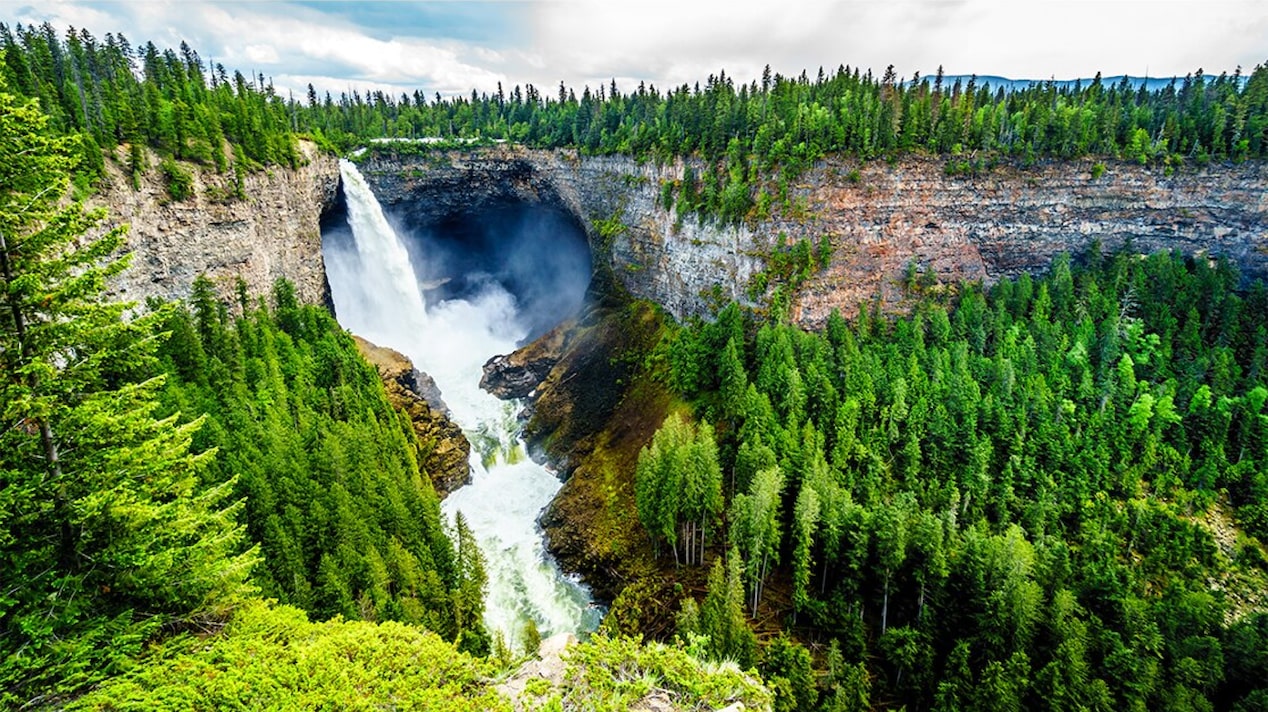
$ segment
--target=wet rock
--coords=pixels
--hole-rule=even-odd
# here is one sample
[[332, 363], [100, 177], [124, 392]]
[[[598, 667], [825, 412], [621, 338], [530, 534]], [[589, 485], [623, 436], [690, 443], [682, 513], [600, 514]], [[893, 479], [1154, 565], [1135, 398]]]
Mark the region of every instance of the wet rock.
[[455, 489], [470, 481], [470, 444], [458, 425], [452, 421], [448, 407], [443, 402], [439, 389], [430, 376], [418, 371], [407, 357], [392, 349], [378, 346], [360, 337], [353, 336], [359, 351], [366, 360], [375, 366], [384, 384], [390, 402], [410, 416], [419, 446], [419, 465], [431, 480], [436, 491], [442, 498]]
[[516, 363], [512, 354], [495, 356], [487, 361], [482, 368], [484, 372], [479, 385], [483, 389], [504, 400], [527, 398], [546, 377], [555, 364], [553, 360], [539, 360], [523, 363]]
[[549, 375], [559, 361], [566, 346], [566, 339], [573, 323], [570, 319], [528, 345], [508, 355], [494, 356], [483, 365], [483, 375], [479, 384], [481, 388], [504, 400], [528, 398]]
[[452, 413], [443, 399], [440, 389], [431, 376], [416, 369], [411, 369], [410, 379], [413, 383], [407, 383], [407, 388], [421, 397], [432, 409], [441, 413], [448, 419], [452, 419]]

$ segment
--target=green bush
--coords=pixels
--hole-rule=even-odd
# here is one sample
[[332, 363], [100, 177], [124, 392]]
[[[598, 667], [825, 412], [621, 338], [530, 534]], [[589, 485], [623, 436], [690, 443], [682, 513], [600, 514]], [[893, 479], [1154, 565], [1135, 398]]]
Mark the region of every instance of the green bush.
[[193, 177], [191, 172], [171, 159], [164, 159], [160, 165], [160, 170], [164, 178], [169, 195], [175, 201], [181, 201], [193, 196], [194, 192]]
[[73, 710], [307, 709], [373, 710], [380, 709], [423, 709], [439, 711], [509, 710], [511, 706], [494, 691], [488, 681], [492, 671], [487, 663], [460, 652], [433, 633], [395, 622], [377, 624], [337, 619], [313, 624], [300, 609], [257, 602], [244, 607], [221, 633], [207, 639], [184, 635], [155, 648], [128, 673], [111, 680], [66, 708]]

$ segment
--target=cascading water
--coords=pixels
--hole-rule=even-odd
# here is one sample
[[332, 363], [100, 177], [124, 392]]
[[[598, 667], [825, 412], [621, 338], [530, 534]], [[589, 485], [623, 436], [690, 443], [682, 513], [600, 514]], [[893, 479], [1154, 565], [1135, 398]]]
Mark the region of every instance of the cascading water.
[[491, 280], [475, 297], [427, 305], [405, 247], [354, 164], [342, 160], [340, 164], [353, 243], [350, 247], [324, 240], [323, 249], [332, 297], [342, 326], [376, 343], [402, 352], [436, 381], [455, 419], [472, 443], [472, 482], [450, 494], [441, 508], [449, 518], [461, 511], [478, 540], [486, 559], [488, 578], [485, 621], [490, 630], [499, 632], [516, 648], [530, 618], [544, 637], [562, 632], [584, 633], [596, 628], [601, 614], [582, 585], [566, 577], [546, 553], [536, 519], [561, 486], [557, 477], [524, 456], [515, 416], [516, 404], [499, 400], [478, 387], [483, 364], [490, 356], [511, 352], [527, 330], [519, 322], [514, 298]]

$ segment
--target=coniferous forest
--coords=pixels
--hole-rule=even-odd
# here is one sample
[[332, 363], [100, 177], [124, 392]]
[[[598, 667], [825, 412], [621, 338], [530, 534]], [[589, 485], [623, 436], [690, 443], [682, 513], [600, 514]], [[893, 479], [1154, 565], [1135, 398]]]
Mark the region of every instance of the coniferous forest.
[[[997, 161], [1124, 160], [1166, 171], [1268, 157], [1268, 67], [1207, 76], [1200, 70], [1155, 91], [1128, 82], [1040, 83], [1012, 91], [961, 78], [894, 76], [846, 67], [737, 83], [722, 72], [693, 87], [515, 87], [457, 97], [369, 94], [281, 96], [269, 81], [205, 63], [187, 44], [173, 50], [75, 30], [0, 26], [0, 707], [81, 709], [389, 705], [443, 709], [511, 708], [491, 687], [515, 655], [482, 627], [484, 564], [463, 522], [443, 523], [408, 419], [389, 404], [378, 377], [325, 309], [298, 303], [289, 284], [223, 304], [203, 281], [186, 304], [149, 303], [135, 313], [102, 297], [124, 235], [78, 204], [116, 159], [135, 180], [157, 167], [175, 187], [189, 170], [234, 175], [301, 162], [300, 137], [340, 153], [385, 136], [493, 140], [650, 160], [697, 159], [663, 201], [711, 220], [756, 222], [770, 215], [796, 176], [832, 153], [872, 160], [917, 153], [946, 157], [948, 172], [989, 170]], [[658, 682], [685, 704], [805, 710], [1256, 710], [1268, 707], [1268, 291], [1225, 261], [1095, 250], [1059, 258], [1045, 275], [934, 290], [910, 279], [910, 314], [834, 314], [819, 334], [789, 324], [783, 308], [754, 312], [730, 304], [709, 319], [668, 326], [641, 371], [673, 393], [675, 407], [638, 459], [629, 503], [666, 575], [698, 569], [702, 596], [679, 595], [667, 646], [602, 635], [576, 650], [565, 690], [538, 690], [545, 709], [625, 709]]]
[[705, 604], [684, 609], [679, 632], [735, 641], [714, 651], [720, 657], [752, 655], [752, 643], [722, 614], [705, 615], [710, 599], [740, 603], [753, 621], [768, 616], [767, 589], [786, 578], [794, 614], [787, 627], [829, 650], [833, 673], [814, 690], [806, 659], [766, 660], [764, 669], [785, 709], [847, 709], [900, 703], [917, 709], [1257, 709], [1265, 705], [1268, 581], [1264, 546], [1268, 491], [1268, 330], [1268, 292], [1260, 285], [1238, 295], [1236, 271], [1224, 262], [1092, 252], [1079, 260], [1059, 259], [1046, 276], [965, 289], [951, 306], [925, 298], [910, 316], [892, 320], [864, 310], [850, 324], [835, 312], [822, 334], [749, 318], [733, 305], [712, 322], [682, 328], [665, 346], [672, 385], [706, 424], [695, 432], [672, 416], [638, 461], [638, 515], [664, 555], [690, 562], [706, 544], [727, 552], [728, 577], [718, 556]]

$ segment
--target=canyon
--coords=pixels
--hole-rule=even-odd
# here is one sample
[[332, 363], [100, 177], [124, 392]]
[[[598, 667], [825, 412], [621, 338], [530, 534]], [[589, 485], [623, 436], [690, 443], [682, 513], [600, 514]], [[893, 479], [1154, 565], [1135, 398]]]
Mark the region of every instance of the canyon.
[[659, 165], [623, 157], [583, 157], [571, 151], [546, 151], [499, 145], [415, 155], [373, 155], [362, 161], [363, 172], [388, 211], [400, 215], [409, 226], [425, 228], [464, 219], [490, 207], [511, 204], [542, 205], [572, 217], [595, 258], [591, 293], [599, 297], [626, 295], [655, 301], [678, 319], [709, 314], [718, 297], [746, 302], [749, 283], [783, 236], [790, 243], [805, 239], [817, 246], [825, 236], [833, 248], [830, 263], [805, 283], [793, 302], [793, 321], [811, 328], [821, 325], [834, 308], [851, 317], [860, 305], [878, 302], [884, 310], [902, 309], [904, 297], [900, 284], [909, 266], [932, 273], [944, 285], [966, 280], [990, 283], [1002, 277], [1042, 271], [1059, 252], [1077, 254], [1098, 241], [1106, 251], [1129, 243], [1140, 252], [1177, 249], [1188, 255], [1225, 256], [1237, 264], [1246, 278], [1268, 278], [1268, 239], [1264, 230], [1268, 171], [1257, 162], [1166, 170], [1124, 162], [1056, 161], [1027, 165], [1002, 163], [973, 175], [949, 175], [946, 159], [915, 155], [888, 162], [833, 157], [802, 175], [790, 189], [791, 209], [752, 224], [728, 225], [677, 214], [659, 201], [664, 183], [682, 181], [686, 161]]
[[[910, 297], [901, 282], [913, 266], [944, 284], [1041, 272], [1059, 252], [1078, 253], [1098, 241], [1107, 250], [1129, 243], [1136, 251], [1179, 250], [1187, 255], [1228, 257], [1248, 279], [1268, 277], [1267, 167], [1253, 162], [1167, 171], [1128, 163], [1088, 161], [998, 165], [976, 175], [948, 175], [945, 160], [916, 155], [890, 162], [834, 158], [819, 164], [790, 187], [792, 209], [755, 224], [722, 225], [666, 209], [660, 199], [664, 184], [681, 180], [687, 163], [656, 164], [623, 157], [582, 157], [571, 151], [546, 151], [501, 145], [407, 155], [368, 155], [360, 161], [362, 172], [389, 216], [412, 232], [445, 231], [488, 238], [489, 215], [536, 216], [559, 244], [532, 244], [533, 251], [588, 251], [590, 302], [598, 309], [572, 327], [551, 331], [549, 319], [538, 331], [547, 337], [486, 367], [488, 386], [505, 397], [529, 397], [525, 434], [533, 450], [553, 460], [569, 481], [542, 519], [552, 546], [568, 570], [581, 571], [604, 598], [618, 595], [631, 552], [611, 550], [610, 542], [637, 535], [631, 518], [608, 523], [623, 533], [595, 539], [586, 523], [630, 482], [611, 471], [628, 467], [659, 422], [665, 397], [648, 391], [627, 399], [628, 367], [593, 351], [652, 338], [653, 316], [621, 317], [618, 309], [632, 298], [649, 299], [677, 319], [710, 314], [718, 296], [747, 302], [750, 282], [782, 239], [831, 243], [831, 260], [804, 283], [792, 302], [792, 320], [811, 328], [821, 325], [834, 308], [851, 317], [863, 304], [897, 312]], [[132, 300], [184, 297], [197, 274], [207, 273], [227, 298], [240, 277], [251, 295], [264, 295], [277, 277], [290, 278], [306, 303], [331, 303], [321, 248], [321, 226], [342, 219], [338, 163], [305, 144], [309, 164], [295, 170], [276, 168], [246, 176], [246, 200], [213, 200], [223, 179], [199, 174], [196, 198], [172, 203], [159, 179], [149, 176], [136, 191], [115, 167], [108, 186], [94, 201], [111, 207], [111, 222], [129, 222], [132, 265], [112, 284], [116, 296]], [[466, 480], [468, 444], [404, 357], [363, 343], [395, 399], [411, 415], [424, 448], [422, 465], [442, 494]], [[549, 259], [529, 271], [548, 291], [555, 277]], [[496, 240], [483, 248], [487, 259], [504, 259]], [[622, 417], [628, 424], [609, 433], [603, 425]], [[459, 274], [438, 275], [436, 290]], [[610, 390], [602, 395], [582, 393], [589, 386]]]
[[[460, 226], [489, 211], [535, 206], [557, 217], [559, 240], [582, 241], [592, 256], [591, 296], [600, 299], [644, 298], [659, 304], [677, 319], [708, 315], [718, 296], [748, 303], [747, 288], [783, 235], [790, 242], [827, 238], [833, 249], [829, 265], [811, 276], [794, 299], [792, 320], [811, 328], [821, 325], [833, 308], [851, 317], [860, 305], [878, 302], [888, 311], [903, 307], [902, 279], [910, 265], [933, 272], [942, 284], [975, 279], [988, 284], [1002, 277], [1042, 271], [1057, 253], [1084, 251], [1096, 240], [1107, 250], [1129, 243], [1140, 252], [1175, 249], [1189, 255], [1225, 256], [1238, 265], [1245, 278], [1268, 278], [1268, 166], [1255, 162], [1178, 169], [1169, 176], [1163, 169], [1115, 161], [1040, 162], [1027, 166], [1004, 163], [974, 175], [947, 175], [945, 159], [914, 155], [889, 162], [834, 158], [820, 163], [790, 186], [790, 200], [797, 208], [751, 224], [725, 225], [666, 209], [660, 199], [663, 183], [681, 181], [686, 163], [680, 160], [663, 165], [616, 156], [588, 157], [574, 153], [497, 145], [405, 155], [373, 153], [361, 160], [362, 171], [388, 213], [412, 229]], [[196, 171], [195, 197], [172, 202], [155, 170], [135, 190], [115, 162], [109, 161], [105, 188], [89, 202], [109, 207], [108, 224], [128, 223], [132, 265], [111, 284], [114, 297], [134, 301], [187, 296], [194, 277], [206, 273], [228, 298], [241, 277], [251, 295], [265, 294], [279, 276], [293, 281], [303, 302], [328, 303], [319, 225], [340, 200], [337, 161], [304, 142], [307, 164], [295, 169], [276, 167], [246, 174], [243, 199], [223, 199], [229, 178]]]

